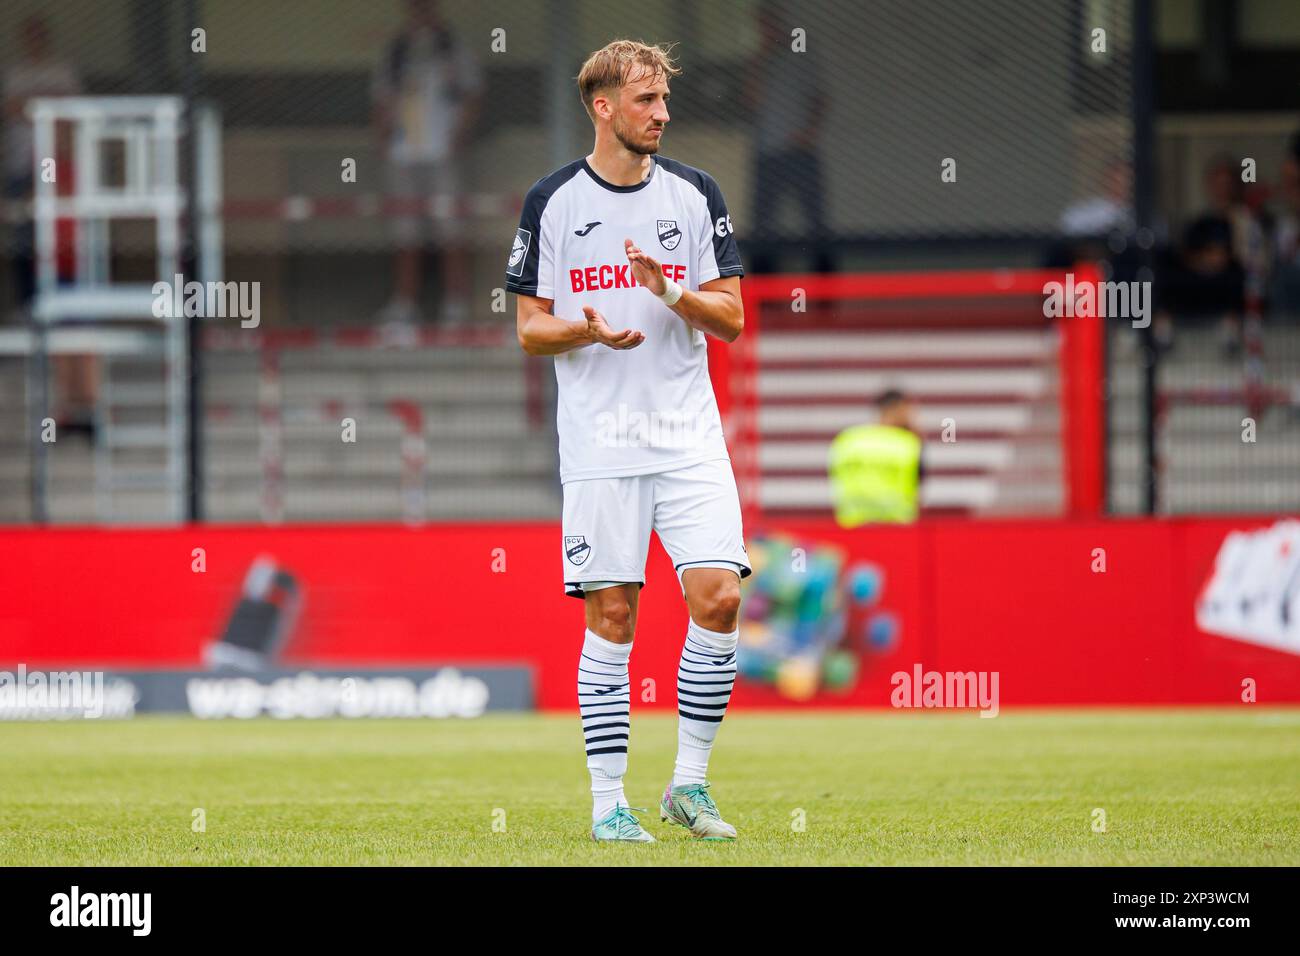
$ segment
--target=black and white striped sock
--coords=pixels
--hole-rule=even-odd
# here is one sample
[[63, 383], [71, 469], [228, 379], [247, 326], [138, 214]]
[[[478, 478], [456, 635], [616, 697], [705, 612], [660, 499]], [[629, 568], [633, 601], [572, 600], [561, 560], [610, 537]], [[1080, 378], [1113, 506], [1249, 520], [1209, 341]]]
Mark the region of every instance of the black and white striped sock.
[[599, 821], [618, 805], [627, 806], [622, 782], [627, 769], [627, 753], [630, 725], [630, 690], [628, 664], [633, 643], [619, 644], [608, 641], [587, 629], [578, 670], [578, 697], [584, 733], [593, 800], [593, 821]]
[[679, 745], [672, 786], [705, 782], [709, 756], [733, 688], [736, 670], [736, 653], [739, 631], [724, 633], [704, 629], [691, 619], [680, 661], [678, 675]]

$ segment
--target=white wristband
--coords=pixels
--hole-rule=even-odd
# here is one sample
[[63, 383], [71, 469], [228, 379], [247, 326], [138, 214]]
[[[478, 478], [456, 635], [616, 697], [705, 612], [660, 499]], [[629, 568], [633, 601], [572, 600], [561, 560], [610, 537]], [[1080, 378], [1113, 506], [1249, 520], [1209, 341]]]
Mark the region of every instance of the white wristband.
[[670, 279], [665, 278], [665, 291], [658, 296], [664, 304], [670, 307], [676, 304], [682, 296], [684, 291], [681, 285]]

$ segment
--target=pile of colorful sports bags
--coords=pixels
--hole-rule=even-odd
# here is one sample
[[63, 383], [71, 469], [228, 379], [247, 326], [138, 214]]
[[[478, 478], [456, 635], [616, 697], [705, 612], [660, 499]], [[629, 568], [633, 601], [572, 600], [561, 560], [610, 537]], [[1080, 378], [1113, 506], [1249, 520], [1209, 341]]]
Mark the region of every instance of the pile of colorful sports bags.
[[821, 690], [846, 693], [856, 685], [866, 655], [886, 653], [898, 644], [897, 618], [880, 607], [885, 582], [883, 569], [869, 562], [858, 562], [846, 568], [846, 554], [833, 546], [776, 534], [757, 537], [746, 545], [754, 573], [745, 580], [737, 671], [743, 678], [774, 685], [781, 695], [794, 700], [810, 700]]

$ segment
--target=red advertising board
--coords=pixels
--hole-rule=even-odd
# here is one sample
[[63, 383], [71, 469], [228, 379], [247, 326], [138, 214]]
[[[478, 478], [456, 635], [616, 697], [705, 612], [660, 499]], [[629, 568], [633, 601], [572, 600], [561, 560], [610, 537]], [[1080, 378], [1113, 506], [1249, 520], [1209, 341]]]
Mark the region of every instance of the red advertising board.
[[[574, 702], [574, 671], [584, 628], [582, 604], [562, 594], [560, 528], [553, 523], [485, 524], [392, 526], [197, 527], [161, 530], [22, 529], [0, 532], [0, 667], [193, 668], [203, 666], [205, 648], [221, 635], [237, 605], [250, 568], [259, 557], [270, 557], [295, 583], [300, 608], [277, 657], [286, 667], [517, 664], [533, 668], [539, 707], [571, 709]], [[1002, 706], [1238, 702], [1248, 680], [1262, 702], [1300, 702], [1300, 652], [1199, 628], [1196, 607], [1229, 532], [1268, 529], [1278, 518], [1250, 519], [931, 521], [914, 526], [845, 531], [825, 522], [787, 522], [778, 529], [801, 541], [838, 546], [850, 561], [869, 561], [882, 572], [877, 607], [897, 620], [896, 640], [862, 657], [857, 681], [840, 692], [821, 691], [810, 702], [820, 706], [889, 706], [893, 674], [911, 669], [998, 672]], [[657, 543], [652, 549], [632, 663], [634, 689], [649, 677], [663, 692], [637, 706], [672, 708], [676, 665], [688, 618], [672, 566]], [[741, 681], [734, 706], [781, 706], [790, 702], [773, 687]]]

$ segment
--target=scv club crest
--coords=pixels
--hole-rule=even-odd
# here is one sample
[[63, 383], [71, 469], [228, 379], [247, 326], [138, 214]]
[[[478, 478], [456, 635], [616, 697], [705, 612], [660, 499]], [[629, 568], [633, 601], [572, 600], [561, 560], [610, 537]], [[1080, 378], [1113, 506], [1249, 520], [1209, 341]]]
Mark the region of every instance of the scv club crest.
[[564, 541], [566, 558], [575, 566], [582, 566], [591, 554], [591, 547], [585, 540], [585, 536], [575, 535], [573, 536], [565, 536]]
[[662, 246], [667, 250], [672, 251], [678, 246], [682, 237], [681, 231], [678, 227], [677, 220], [657, 220], [657, 228], [658, 238]]

